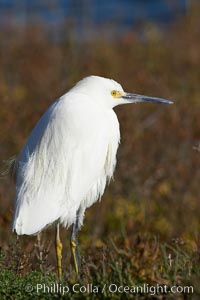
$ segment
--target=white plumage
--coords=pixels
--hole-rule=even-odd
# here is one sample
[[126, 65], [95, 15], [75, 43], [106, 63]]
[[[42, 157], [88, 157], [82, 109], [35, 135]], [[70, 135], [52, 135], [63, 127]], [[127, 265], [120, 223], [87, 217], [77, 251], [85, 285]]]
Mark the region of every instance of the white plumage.
[[116, 163], [116, 153], [120, 139], [119, 124], [113, 107], [124, 103], [149, 101], [163, 103], [170, 103], [166, 100], [125, 93], [120, 84], [112, 80], [96, 76], [91, 76], [80, 81], [77, 85], [51, 105], [36, 125], [25, 144], [17, 160], [16, 177], [16, 190], [15, 205], [12, 229], [16, 230], [17, 234], [35, 234], [51, 223], [57, 221], [67, 227], [76, 222], [76, 215], [79, 210], [78, 228], [82, 225], [85, 209], [102, 197], [107, 182], [112, 177]]
[[[106, 182], [112, 177], [116, 162], [116, 153], [120, 137], [118, 121], [113, 109], [106, 109], [102, 103], [97, 100], [98, 96], [98, 85], [94, 97], [89, 97], [86, 92], [85, 87], [88, 89], [96, 82], [97, 77], [88, 77], [51, 105], [33, 130], [20, 154], [18, 161], [15, 206], [15, 210], [13, 222], [13, 230], [15, 229], [18, 234], [34, 234], [42, 230], [46, 225], [50, 224], [59, 219], [64, 226], [69, 226], [75, 221], [77, 210], [81, 207], [81, 217], [79, 221], [81, 226], [85, 209], [90, 206], [102, 196], [105, 188]], [[115, 87], [119, 89], [121, 87], [112, 81], [111, 90]]]

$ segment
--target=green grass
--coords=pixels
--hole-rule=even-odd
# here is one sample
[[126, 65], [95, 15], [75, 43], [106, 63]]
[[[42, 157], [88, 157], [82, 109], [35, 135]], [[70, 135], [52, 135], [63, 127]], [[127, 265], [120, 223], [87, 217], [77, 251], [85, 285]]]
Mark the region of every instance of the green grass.
[[[84, 226], [79, 235], [81, 262], [80, 278], [76, 280], [71, 261], [70, 250], [67, 244], [70, 234], [61, 228], [61, 235], [63, 243], [63, 285], [70, 286], [70, 292], [65, 297], [69, 299], [118, 299], [142, 298], [163, 299], [200, 299], [200, 293], [200, 235], [200, 207], [199, 196], [200, 158], [199, 151], [194, 150], [200, 139], [200, 124], [199, 120], [200, 102], [199, 78], [200, 74], [199, 3], [189, 9], [187, 15], [181, 19], [164, 35], [152, 24], [147, 24], [144, 41], [134, 31], [119, 40], [110, 42], [99, 35], [99, 39], [81, 43], [67, 37], [71, 27], [66, 26], [66, 40], [56, 44], [46, 38], [42, 28], [27, 27], [25, 35], [5, 32], [0, 32], [0, 97], [1, 101], [0, 118], [0, 162], [18, 154], [33, 127], [51, 102], [64, 93], [83, 77], [92, 74], [113, 78], [121, 83], [126, 91], [163, 97], [174, 100], [174, 105], [170, 106], [139, 105], [121, 106], [116, 109], [120, 124], [122, 138], [118, 153], [115, 179], [107, 189], [101, 201], [86, 211]], [[0, 188], [0, 299], [50, 299], [48, 292], [37, 294], [36, 287], [38, 283], [49, 285], [57, 281], [55, 253], [52, 241], [54, 234], [50, 228], [43, 235], [42, 242], [43, 246], [40, 250], [34, 245], [35, 237], [21, 237], [17, 242], [11, 233], [10, 228], [13, 211], [14, 188], [8, 180], [1, 180]], [[121, 293], [109, 294], [108, 289], [97, 295], [93, 293], [71, 293], [72, 286], [77, 282], [82, 285], [93, 284], [102, 288], [112, 283], [125, 286], [166, 284], [169, 288], [175, 285], [194, 287], [194, 294], [189, 294], [156, 296]], [[27, 292], [25, 286], [33, 285], [33, 291]], [[60, 298], [63, 296], [52, 293], [51, 298]]]
[[[81, 270], [79, 278], [77, 279], [69, 258], [64, 258], [63, 267], [64, 271], [62, 284], [58, 282], [55, 266], [49, 263], [49, 258], [45, 247], [41, 249], [43, 258], [39, 261], [35, 246], [29, 253], [24, 253], [19, 242], [12, 242], [7, 251], [1, 251], [0, 262], [0, 266], [1, 270], [0, 275], [0, 299], [34, 299], [38, 297], [41, 299], [71, 299], [107, 299], [112, 297], [112, 299], [155, 299], [152, 294], [157, 293], [155, 297], [159, 297], [158, 299], [194, 299], [200, 295], [199, 279], [200, 281], [199, 253], [181, 241], [174, 241], [170, 244], [161, 243], [157, 238], [144, 237], [138, 236], [131, 247], [127, 245], [129, 241], [121, 239], [117, 245], [111, 238], [107, 244], [100, 247], [95, 247], [82, 250], [81, 261]], [[148, 293], [141, 292], [137, 293], [114, 292], [116, 286], [119, 288], [128, 286], [132, 288], [132, 292], [139, 286], [145, 286], [149, 289]], [[189, 293], [185, 292], [173, 294], [168, 292], [172, 286], [178, 286], [183, 288], [190, 287]], [[158, 294], [151, 286], [157, 287], [158, 285], [167, 287], [167, 293], [160, 294], [158, 288]], [[193, 287], [193, 293], [190, 291]], [[65, 296], [62, 294], [66, 291]]]

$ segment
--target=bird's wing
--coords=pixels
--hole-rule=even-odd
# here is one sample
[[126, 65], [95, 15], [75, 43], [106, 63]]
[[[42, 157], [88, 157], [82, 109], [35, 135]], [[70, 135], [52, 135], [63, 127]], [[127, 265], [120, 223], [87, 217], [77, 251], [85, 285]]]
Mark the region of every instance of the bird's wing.
[[55, 102], [46, 112], [33, 130], [24, 147], [19, 157], [18, 164], [15, 204], [15, 209], [13, 221], [13, 229], [19, 234], [34, 234], [40, 231], [47, 225], [64, 216], [69, 219], [64, 223], [69, 226], [74, 220], [76, 212], [80, 205], [81, 201], [92, 185], [101, 175], [106, 158], [108, 148], [109, 130], [105, 116], [86, 99], [77, 99], [77, 95], [67, 95], [69, 96]]

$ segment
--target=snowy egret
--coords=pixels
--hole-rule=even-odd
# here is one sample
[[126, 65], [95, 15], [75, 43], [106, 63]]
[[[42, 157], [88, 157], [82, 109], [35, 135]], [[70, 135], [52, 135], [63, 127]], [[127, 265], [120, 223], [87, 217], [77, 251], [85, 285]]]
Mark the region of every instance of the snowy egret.
[[121, 85], [113, 80], [96, 76], [89, 76], [80, 81], [70, 90], [51, 105], [41, 118], [31, 133], [22, 150], [15, 162], [16, 192], [12, 229], [19, 235], [31, 235], [36, 234], [52, 223], [56, 224], [56, 250], [59, 280], [62, 278], [61, 260], [62, 256], [62, 245], [59, 233], [59, 223], [68, 228], [72, 224], [71, 247], [75, 269], [78, 275], [79, 268], [77, 233], [83, 222], [85, 209], [89, 207], [103, 195], [106, 184], [112, 177], [116, 163], [116, 154], [120, 139], [119, 123], [113, 108], [118, 105], [142, 102], [147, 102], [171, 104], [171, 101], [159, 98], [127, 93], [123, 89]]

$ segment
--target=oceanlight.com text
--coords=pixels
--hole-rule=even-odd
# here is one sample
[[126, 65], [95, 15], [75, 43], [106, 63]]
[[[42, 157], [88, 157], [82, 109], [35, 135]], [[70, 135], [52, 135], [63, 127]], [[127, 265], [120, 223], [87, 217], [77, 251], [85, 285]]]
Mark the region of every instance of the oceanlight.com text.
[[118, 294], [133, 294], [137, 295], [142, 294], [154, 295], [167, 294], [194, 294], [194, 286], [189, 286], [173, 285], [175, 286], [160, 285], [158, 284], [154, 286], [153, 285], [145, 284], [135, 286], [133, 285], [118, 285], [114, 283], [106, 283], [102, 285], [95, 285], [91, 284], [83, 285], [77, 283], [73, 285], [64, 285], [60, 283], [53, 283], [48, 285], [43, 283], [39, 283], [35, 286], [28, 284], [25, 288], [26, 292], [30, 293], [35, 291], [39, 294], [58, 294], [62, 295], [71, 294], [79, 294], [77, 293], [83, 294], [87, 293], [88, 294], [98, 294], [100, 293], [105, 295]]

